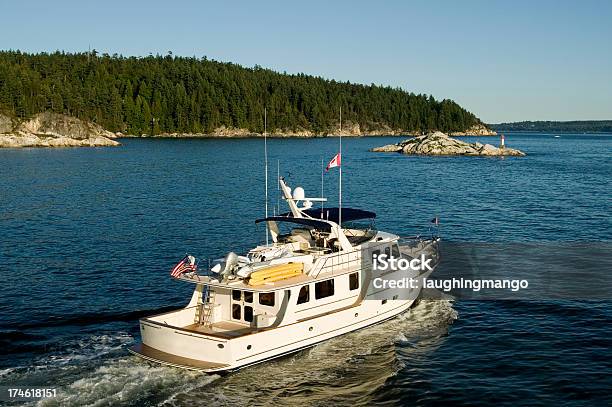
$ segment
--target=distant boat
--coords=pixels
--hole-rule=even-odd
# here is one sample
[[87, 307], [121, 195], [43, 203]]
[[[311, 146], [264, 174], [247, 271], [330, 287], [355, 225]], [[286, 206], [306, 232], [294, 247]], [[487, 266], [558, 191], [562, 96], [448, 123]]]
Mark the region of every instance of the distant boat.
[[555, 135], [552, 137], [556, 138], [560, 138], [560, 136], [559, 135]]

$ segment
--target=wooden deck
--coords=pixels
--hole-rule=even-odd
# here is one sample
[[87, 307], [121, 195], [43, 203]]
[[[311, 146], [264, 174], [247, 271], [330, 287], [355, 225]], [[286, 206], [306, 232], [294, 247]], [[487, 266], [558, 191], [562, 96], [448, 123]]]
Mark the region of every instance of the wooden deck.
[[257, 329], [245, 326], [244, 325], [227, 321], [224, 321], [215, 323], [211, 326], [206, 326], [199, 324], [193, 324], [183, 327], [183, 329], [213, 336], [229, 339], [253, 333], [258, 331]]
[[182, 357], [170, 354], [153, 348], [143, 344], [139, 344], [129, 349], [131, 353], [143, 358], [147, 360], [171, 366], [200, 371], [223, 371], [228, 365], [219, 363], [209, 362]]

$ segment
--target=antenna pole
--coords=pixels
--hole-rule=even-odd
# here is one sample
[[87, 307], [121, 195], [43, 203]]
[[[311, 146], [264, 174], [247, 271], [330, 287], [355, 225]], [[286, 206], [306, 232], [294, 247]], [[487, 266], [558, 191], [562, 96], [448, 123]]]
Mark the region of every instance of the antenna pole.
[[[324, 198], [324, 160], [322, 156], [321, 161], [321, 198]], [[323, 219], [324, 201], [321, 201], [321, 219]]]
[[[268, 165], [267, 142], [267, 108], [264, 108], [264, 141], [265, 175], [265, 217], [268, 218]], [[268, 224], [266, 221], [266, 245], [270, 244], [269, 243], [269, 235]]]
[[340, 159], [339, 178], [339, 223], [338, 223], [341, 230], [342, 214], [342, 106], [340, 106], [340, 124], [339, 147], [339, 157]]
[[280, 214], [280, 161], [281, 160], [277, 159], [277, 206], [276, 213], [279, 214]]

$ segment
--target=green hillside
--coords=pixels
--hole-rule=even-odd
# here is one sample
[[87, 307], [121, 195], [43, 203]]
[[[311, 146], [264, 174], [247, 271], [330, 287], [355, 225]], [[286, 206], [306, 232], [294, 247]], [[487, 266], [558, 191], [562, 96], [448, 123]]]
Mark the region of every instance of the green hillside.
[[261, 67], [245, 68], [235, 64], [202, 59], [171, 56], [127, 57], [94, 53], [71, 54], [62, 52], [30, 54], [14, 51], [0, 51], [0, 107], [22, 118], [43, 111], [62, 113], [93, 121], [112, 131], [121, 131], [134, 134], [153, 134], [179, 132], [192, 133], [209, 133], [221, 126], [247, 129], [254, 132], [263, 131], [263, 108], [268, 107], [269, 128], [293, 131], [304, 130], [322, 133], [332, 130], [338, 123], [338, 109], [342, 106], [344, 120], [360, 125], [362, 131], [373, 131], [387, 126], [395, 130], [410, 131], [462, 131], [481, 121], [451, 100], [436, 101], [432, 96], [419, 95], [394, 88], [334, 81], [303, 74], [291, 75], [278, 73]]

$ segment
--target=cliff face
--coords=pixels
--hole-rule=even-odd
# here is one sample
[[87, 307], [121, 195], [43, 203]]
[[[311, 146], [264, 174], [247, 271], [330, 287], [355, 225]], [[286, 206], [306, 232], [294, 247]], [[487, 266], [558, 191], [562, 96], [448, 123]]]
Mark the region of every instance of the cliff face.
[[115, 146], [120, 144], [116, 141], [111, 139], [116, 136], [94, 123], [88, 122], [69, 116], [53, 113], [40, 113], [25, 121], [21, 122], [7, 115], [0, 113], [0, 147], [10, 148], [29, 147], [68, 147], [91, 146]]

